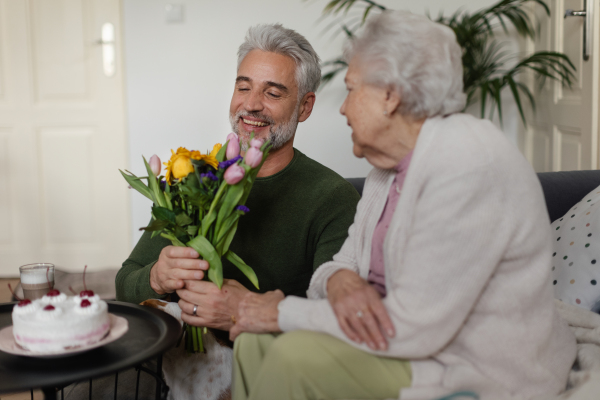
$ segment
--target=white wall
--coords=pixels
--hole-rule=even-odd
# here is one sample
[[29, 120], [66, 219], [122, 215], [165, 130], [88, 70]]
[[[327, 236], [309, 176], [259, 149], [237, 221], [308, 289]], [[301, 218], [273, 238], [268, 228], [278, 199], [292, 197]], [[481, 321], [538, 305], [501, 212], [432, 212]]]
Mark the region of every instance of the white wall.
[[[170, 150], [180, 146], [207, 151], [215, 142], [221, 142], [231, 130], [228, 121], [229, 104], [236, 75], [236, 53], [248, 27], [260, 23], [280, 23], [306, 36], [323, 60], [331, 59], [340, 54], [342, 35], [332, 41], [333, 31], [323, 32], [331, 19], [317, 23], [327, 0], [308, 1], [296, 0], [231, 0], [211, 1], [189, 0], [123, 0], [124, 44], [127, 108], [129, 136], [129, 170], [143, 176], [142, 154], [147, 158], [156, 153], [164, 160], [170, 156]], [[338, 110], [346, 94], [342, 80], [338, 79], [317, 94], [317, 101], [312, 116], [298, 127], [295, 146], [309, 156], [334, 170], [344, 177], [365, 176], [370, 169], [369, 164], [352, 156], [349, 128]], [[395, 1], [388, 0], [380, 2], [391, 8], [404, 8], [416, 13], [424, 13], [428, 10], [433, 17], [441, 11], [448, 15], [461, 7], [467, 10], [475, 10], [493, 4], [493, 0], [453, 0]], [[150, 217], [150, 202], [137, 193], [131, 192], [133, 239], [134, 245], [141, 235], [137, 228], [146, 225]], [[165, 23], [165, 8], [166, 4], [183, 4], [185, 20], [181, 23]], [[515, 141], [518, 123], [514, 109], [506, 105], [504, 131]]]

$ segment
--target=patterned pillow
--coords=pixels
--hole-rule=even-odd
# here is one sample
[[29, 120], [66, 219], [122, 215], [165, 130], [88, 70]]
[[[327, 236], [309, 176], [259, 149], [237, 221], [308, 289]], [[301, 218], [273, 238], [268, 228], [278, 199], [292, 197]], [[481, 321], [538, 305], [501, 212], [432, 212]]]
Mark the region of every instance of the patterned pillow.
[[555, 297], [566, 303], [576, 305], [596, 312], [600, 312], [600, 186], [587, 195], [561, 218], [551, 224], [554, 237], [554, 246], [552, 261], [552, 281], [555, 291]]

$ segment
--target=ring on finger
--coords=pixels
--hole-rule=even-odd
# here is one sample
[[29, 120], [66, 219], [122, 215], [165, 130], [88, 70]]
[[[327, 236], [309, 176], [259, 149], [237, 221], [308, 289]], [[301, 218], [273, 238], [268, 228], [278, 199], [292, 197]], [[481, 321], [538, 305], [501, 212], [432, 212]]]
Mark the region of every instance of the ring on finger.
[[192, 314], [193, 316], [197, 316], [196, 311], [197, 313], [198, 305], [194, 305], [193, 311]]
[[358, 318], [362, 318], [364, 314], [363, 314], [362, 310], [359, 310], [356, 314], [356, 315]]

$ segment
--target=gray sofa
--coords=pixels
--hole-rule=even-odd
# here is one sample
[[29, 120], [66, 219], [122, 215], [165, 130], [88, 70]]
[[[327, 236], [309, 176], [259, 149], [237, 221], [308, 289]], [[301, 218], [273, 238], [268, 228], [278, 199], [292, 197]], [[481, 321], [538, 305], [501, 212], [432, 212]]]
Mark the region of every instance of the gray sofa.
[[[543, 190], [550, 221], [551, 222], [561, 217], [587, 194], [600, 185], [600, 170], [588, 170], [582, 171], [545, 172], [537, 174]], [[361, 195], [363, 190], [365, 178], [347, 178]]]

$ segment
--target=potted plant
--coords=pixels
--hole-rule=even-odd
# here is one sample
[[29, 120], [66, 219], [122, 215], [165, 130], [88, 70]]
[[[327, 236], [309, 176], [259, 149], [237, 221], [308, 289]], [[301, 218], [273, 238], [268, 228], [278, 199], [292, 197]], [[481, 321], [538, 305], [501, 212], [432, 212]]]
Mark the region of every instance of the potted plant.
[[[521, 98], [524, 94], [535, 112], [535, 101], [530, 89], [527, 85], [516, 78], [526, 71], [532, 71], [542, 87], [547, 79], [558, 80], [570, 88], [575, 78], [575, 67], [565, 54], [551, 51], [540, 51], [523, 58], [515, 54], [509, 54], [504, 43], [495, 40], [495, 33], [499, 27], [508, 34], [508, 24], [513, 26], [520, 37], [535, 40], [536, 30], [529, 14], [523, 7], [526, 3], [541, 7], [548, 17], [551, 11], [543, 0], [501, 0], [491, 6], [472, 13], [460, 10], [448, 17], [441, 15], [434, 21], [449, 26], [455, 33], [462, 50], [464, 92], [468, 95], [465, 109], [480, 99], [481, 109], [481, 118], [485, 117], [488, 100], [491, 104], [488, 116], [491, 120], [496, 109], [502, 124], [502, 114], [501, 93], [508, 88], [513, 97], [523, 122], [526, 126], [526, 120]], [[386, 7], [372, 0], [330, 0], [323, 11], [323, 15], [346, 15], [354, 6], [363, 6], [360, 15], [349, 19], [347, 23], [342, 23], [341, 30], [351, 40], [373, 12], [387, 12]], [[322, 77], [322, 87], [338, 74], [347, 68], [347, 62], [341, 57], [323, 63], [326, 71]]]

